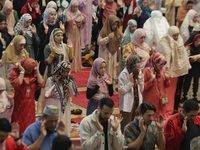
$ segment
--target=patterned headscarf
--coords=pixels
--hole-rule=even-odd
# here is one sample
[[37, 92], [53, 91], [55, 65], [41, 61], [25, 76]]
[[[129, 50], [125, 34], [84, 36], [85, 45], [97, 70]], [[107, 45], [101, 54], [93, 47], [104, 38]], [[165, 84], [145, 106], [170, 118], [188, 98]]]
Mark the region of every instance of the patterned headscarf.
[[139, 70], [136, 72], [134, 72], [136, 64], [137, 62], [138, 64], [141, 60], [141, 57], [136, 54], [131, 54], [127, 57], [126, 62], [126, 67], [129, 73], [130, 75], [130, 73], [139, 74]]
[[32, 20], [32, 18], [30, 14], [26, 13], [27, 14], [23, 14], [17, 24], [14, 29], [14, 35], [17, 36], [15, 35], [20, 35], [23, 29], [24, 29], [27, 34], [31, 37], [32, 37], [32, 30], [31, 32], [32, 27], [30, 24], [30, 26], [26, 28], [24, 25], [24, 23], [28, 21], [28, 20]]
[[42, 22], [44, 22], [45, 21], [47, 25], [54, 25], [56, 22], [56, 18], [54, 22], [51, 22], [49, 18], [49, 14], [52, 12], [56, 12], [57, 11], [53, 8], [47, 8], [45, 12], [44, 13], [44, 17]]
[[123, 38], [127, 38], [122, 40], [124, 41], [125, 40], [132, 41], [133, 37], [133, 33], [135, 32], [131, 32], [130, 27], [131, 26], [137, 25], [137, 23], [134, 19], [131, 19], [128, 21], [128, 25], [125, 31], [123, 36], [125, 37]]

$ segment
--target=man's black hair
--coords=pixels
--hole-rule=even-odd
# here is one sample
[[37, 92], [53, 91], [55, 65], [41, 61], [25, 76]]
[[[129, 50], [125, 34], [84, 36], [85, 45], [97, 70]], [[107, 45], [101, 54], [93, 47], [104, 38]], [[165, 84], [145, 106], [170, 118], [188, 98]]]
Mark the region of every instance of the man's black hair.
[[55, 137], [53, 141], [51, 150], [70, 150], [71, 146], [72, 146], [72, 142], [67, 136], [63, 135], [59, 135]]
[[149, 110], [151, 110], [155, 112], [156, 112], [156, 108], [155, 107], [152, 103], [148, 102], [143, 102], [139, 107], [139, 111], [138, 109], [139, 113], [143, 114]]
[[0, 118], [0, 131], [7, 132], [11, 132], [11, 125], [9, 121], [5, 118]]
[[104, 104], [105, 105], [109, 107], [109, 108], [113, 108], [114, 107], [114, 103], [112, 99], [110, 98], [102, 98], [100, 101], [99, 105], [100, 109], [103, 109]]
[[182, 110], [183, 109], [187, 112], [185, 113], [189, 113], [191, 111], [198, 111], [199, 110], [199, 106], [197, 101], [194, 99], [190, 99], [186, 100], [183, 104]]

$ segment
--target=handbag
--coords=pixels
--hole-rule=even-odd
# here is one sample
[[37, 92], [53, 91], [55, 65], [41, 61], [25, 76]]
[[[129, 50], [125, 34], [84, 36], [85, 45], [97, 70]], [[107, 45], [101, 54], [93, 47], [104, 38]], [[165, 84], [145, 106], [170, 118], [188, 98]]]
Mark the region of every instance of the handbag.
[[160, 94], [160, 99], [159, 100], [161, 105], [167, 104], [169, 101], [168, 102], [168, 97], [167, 96], [163, 97], [162, 98], [160, 90], [158, 80], [156, 79], [158, 85], [158, 89]]

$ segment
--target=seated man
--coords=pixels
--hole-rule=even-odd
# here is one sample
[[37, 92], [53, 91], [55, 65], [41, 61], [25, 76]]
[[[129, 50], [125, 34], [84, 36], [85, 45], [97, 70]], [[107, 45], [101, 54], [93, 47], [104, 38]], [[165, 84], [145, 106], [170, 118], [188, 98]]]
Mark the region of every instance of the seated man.
[[81, 145], [83, 149], [84, 150], [96, 150], [94, 149], [103, 150], [122, 150], [124, 145], [123, 138], [120, 128], [120, 123], [122, 120], [121, 114], [119, 117], [115, 117], [111, 116], [113, 112], [114, 108], [114, 103], [112, 99], [108, 98], [102, 98], [100, 101], [98, 108], [91, 115], [87, 116], [81, 121], [80, 128], [80, 133]]
[[156, 109], [154, 105], [149, 102], [143, 102], [139, 107], [139, 116], [134, 118], [134, 120], [128, 124], [127, 124], [125, 128], [124, 133], [125, 142], [129, 149], [130, 148], [135, 148], [139, 150], [155, 150], [155, 143], [159, 149], [164, 149], [165, 145], [165, 140], [163, 132], [164, 132], [163, 128], [164, 122], [164, 118], [161, 116], [159, 116], [159, 121], [157, 121], [157, 118], [154, 122], [153, 120]]
[[36, 150], [34, 149], [41, 150], [49, 150], [51, 149], [51, 145], [53, 141], [54, 138], [58, 135], [65, 135], [65, 125], [60, 121], [57, 126], [59, 111], [58, 107], [52, 105], [48, 105], [46, 106], [45, 107], [42, 116], [43, 117], [39, 117], [36, 122], [27, 127], [23, 135], [22, 140], [28, 147], [31, 150]]
[[[28, 148], [23, 144], [22, 143], [19, 137], [19, 125], [16, 123], [12, 123], [12, 133], [11, 130], [11, 125], [9, 121], [5, 118], [0, 118], [0, 150], [28, 150]], [[11, 135], [10, 136], [10, 137], [7, 136]]]
[[185, 150], [189, 150], [190, 148], [190, 141], [195, 137], [200, 136], [200, 117], [198, 116], [197, 116], [199, 109], [199, 107], [197, 101], [193, 99], [189, 99], [191, 100], [186, 100], [183, 104], [182, 110], [178, 113], [171, 116], [165, 121], [164, 127], [166, 142], [166, 150], [180, 150], [178, 149]]
[[190, 150], [200, 150], [200, 136], [193, 138], [190, 142]]

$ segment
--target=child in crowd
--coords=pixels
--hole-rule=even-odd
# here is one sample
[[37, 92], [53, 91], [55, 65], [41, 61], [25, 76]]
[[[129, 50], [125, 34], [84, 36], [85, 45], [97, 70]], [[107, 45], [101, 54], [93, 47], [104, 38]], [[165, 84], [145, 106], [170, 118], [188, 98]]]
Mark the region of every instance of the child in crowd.
[[91, 67], [93, 65], [94, 57], [93, 59], [94, 55], [94, 51], [92, 49], [92, 45], [88, 44], [85, 46], [85, 50], [81, 50], [82, 52], [82, 61], [84, 61], [82, 65], [85, 67]]
[[61, 61], [57, 66], [54, 71], [54, 72], [51, 77], [48, 78], [45, 87], [45, 99], [43, 104], [43, 108], [47, 105], [54, 105], [58, 107], [59, 107], [60, 111], [59, 112], [59, 120], [63, 121], [66, 127], [65, 126], [65, 131], [67, 131], [68, 136], [70, 136], [71, 120], [70, 100], [70, 97], [73, 96], [75, 97], [79, 95], [78, 94], [76, 82], [74, 78], [70, 74], [71, 66], [69, 62], [67, 61]]
[[108, 97], [113, 95], [113, 91], [112, 78], [110, 75], [107, 75], [106, 70], [106, 65], [107, 65], [104, 59], [102, 58], [96, 58], [94, 62], [92, 67], [88, 81], [87, 88], [86, 96], [89, 100], [87, 108], [87, 115], [88, 115], [92, 114], [95, 109], [99, 106], [99, 100], [105, 97]]

